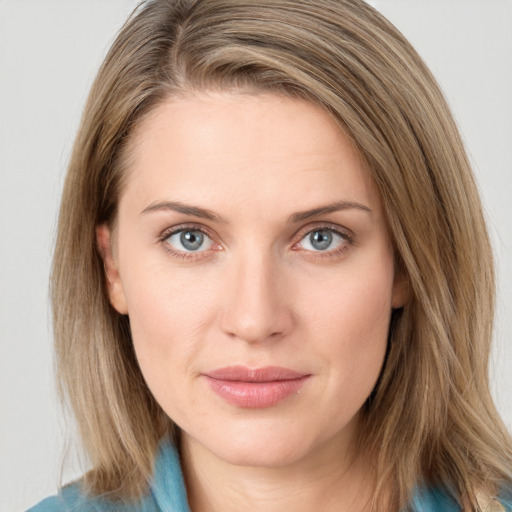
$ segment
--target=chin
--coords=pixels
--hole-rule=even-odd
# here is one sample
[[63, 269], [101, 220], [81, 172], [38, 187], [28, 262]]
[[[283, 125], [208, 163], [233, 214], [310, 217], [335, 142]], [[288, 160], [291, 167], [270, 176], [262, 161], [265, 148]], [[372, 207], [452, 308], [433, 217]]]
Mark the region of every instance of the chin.
[[252, 422], [242, 422], [237, 425], [231, 425], [224, 429], [216, 427], [216, 432], [210, 431], [205, 437], [198, 433], [192, 433], [191, 438], [215, 457], [235, 466], [277, 468], [291, 465], [312, 455], [323, 443], [314, 433], [308, 433], [306, 427], [297, 423], [266, 421], [254, 421]]
[[238, 466], [253, 467], [277, 468], [292, 465], [302, 459], [307, 453], [303, 445], [299, 446], [292, 446], [287, 442], [276, 443], [272, 444], [255, 442], [253, 446], [231, 446], [224, 449], [218, 449], [214, 450], [214, 454], [219, 458], [230, 464]]

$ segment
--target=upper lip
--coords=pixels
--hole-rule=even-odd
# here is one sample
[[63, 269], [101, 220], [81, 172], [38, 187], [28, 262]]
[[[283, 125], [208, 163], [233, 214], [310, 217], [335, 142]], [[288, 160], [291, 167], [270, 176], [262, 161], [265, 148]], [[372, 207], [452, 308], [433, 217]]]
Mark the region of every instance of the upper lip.
[[228, 366], [203, 373], [208, 377], [219, 380], [249, 382], [266, 382], [297, 379], [308, 376], [309, 374], [282, 367], [275, 366], [271, 366], [251, 369], [243, 366]]

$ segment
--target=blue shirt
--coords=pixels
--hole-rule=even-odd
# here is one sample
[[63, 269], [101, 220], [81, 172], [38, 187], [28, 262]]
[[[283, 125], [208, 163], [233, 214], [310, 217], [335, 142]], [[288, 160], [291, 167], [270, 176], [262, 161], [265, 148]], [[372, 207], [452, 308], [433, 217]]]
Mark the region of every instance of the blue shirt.
[[[92, 498], [84, 496], [80, 491], [79, 485], [72, 485], [64, 487], [58, 496], [48, 498], [26, 512], [190, 512], [187, 500], [186, 490], [177, 451], [171, 442], [162, 442], [156, 459], [154, 473], [148, 494], [136, 502], [132, 502], [124, 504], [99, 497]], [[411, 504], [412, 510], [416, 512], [460, 512], [460, 506], [442, 490], [434, 489], [418, 489]], [[500, 500], [506, 512], [512, 512], [512, 495]]]

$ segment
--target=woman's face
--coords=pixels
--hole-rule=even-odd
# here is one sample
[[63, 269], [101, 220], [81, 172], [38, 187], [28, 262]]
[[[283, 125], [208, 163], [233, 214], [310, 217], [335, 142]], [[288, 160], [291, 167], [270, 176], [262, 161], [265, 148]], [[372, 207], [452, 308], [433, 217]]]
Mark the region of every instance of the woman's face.
[[181, 427], [185, 440], [228, 462], [245, 465], [278, 466], [298, 461], [322, 449], [346, 450], [358, 429], [358, 412], [373, 389], [383, 364], [392, 307], [401, 306], [403, 292], [395, 282], [392, 250], [379, 195], [351, 141], [325, 112], [305, 101], [270, 94], [200, 93], [169, 100], [157, 108], [139, 125], [133, 136], [125, 189], [121, 196], [112, 252], [107, 228], [97, 230], [109, 277], [111, 302], [120, 313], [128, 313], [137, 357], [148, 386], [165, 412]]

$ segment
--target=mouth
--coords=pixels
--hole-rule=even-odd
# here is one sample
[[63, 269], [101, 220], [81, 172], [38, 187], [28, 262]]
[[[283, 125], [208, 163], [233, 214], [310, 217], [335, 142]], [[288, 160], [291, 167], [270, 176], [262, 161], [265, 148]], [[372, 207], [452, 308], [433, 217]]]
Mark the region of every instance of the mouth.
[[231, 366], [214, 370], [203, 374], [208, 384], [213, 391], [228, 403], [237, 407], [246, 408], [265, 408], [274, 406], [292, 395], [297, 395], [304, 384], [311, 375], [281, 367], [268, 367], [252, 369], [241, 366]]

